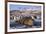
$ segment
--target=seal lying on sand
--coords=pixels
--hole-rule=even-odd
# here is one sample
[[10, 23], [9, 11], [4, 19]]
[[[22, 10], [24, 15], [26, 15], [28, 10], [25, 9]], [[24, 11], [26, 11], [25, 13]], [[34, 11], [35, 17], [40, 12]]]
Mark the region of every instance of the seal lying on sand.
[[33, 24], [33, 19], [30, 17], [25, 17], [21, 19], [17, 22], [19, 22], [21, 24], [32, 26]]

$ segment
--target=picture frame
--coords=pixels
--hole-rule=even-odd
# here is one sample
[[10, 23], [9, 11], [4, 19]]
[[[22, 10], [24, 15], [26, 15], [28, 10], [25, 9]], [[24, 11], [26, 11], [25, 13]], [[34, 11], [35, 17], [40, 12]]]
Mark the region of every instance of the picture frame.
[[[45, 30], [45, 4], [43, 2], [26, 2], [26, 1], [7, 1], [5, 2], [5, 33], [24, 33], [24, 32], [40, 32]], [[20, 30], [19, 30], [15, 28], [15, 29], [13, 28], [13, 30], [11, 30], [12, 28], [10, 30], [9, 27], [11, 26], [9, 24], [10, 24], [10, 17], [9, 17], [10, 16], [10, 13], [12, 13], [12, 11], [11, 12], [9, 10], [15, 10], [11, 8], [9, 9], [9, 5], [10, 7], [14, 7], [14, 5], [22, 6], [21, 5], [26, 5], [20, 8], [19, 9], [17, 8], [17, 6], [16, 7], [17, 8], [16, 10], [18, 9], [19, 10], [22, 9], [22, 8], [25, 7], [23, 10], [25, 9], [25, 10], [28, 10], [28, 9], [34, 10], [37, 9], [38, 10], [39, 9], [41, 11], [40, 16], [41, 16], [41, 23], [40, 24], [42, 24], [40, 27], [38, 26], [38, 28], [37, 27], [33, 27], [33, 29], [29, 28], [29, 27], [31, 27], [30, 25], [29, 27], [26, 27], [26, 29], [24, 29], [22, 28], [22, 29], [20, 28]], [[27, 8], [25, 6], [29, 7], [28, 6], [30, 6], [31, 8]], [[13, 6], [10, 6], [10, 4], [13, 5]], [[32, 7], [34, 7], [33, 9]], [[41, 16], [41, 14], [43, 15]], [[37, 7], [40, 6], [40, 7]], [[14, 12], [13, 13], [14, 14]], [[15, 13], [16, 14], [16, 12]], [[36, 28], [36, 30], [35, 29]], [[27, 6], [28, 5], [28, 6]], [[35, 5], [36, 5], [36, 6]], [[32, 8], [32, 9], [31, 8]], [[9, 13], [10, 12], [10, 13]], [[23, 13], [23, 12], [22, 12]], [[28, 13], [28, 12], [27, 13]], [[29, 12], [30, 13], [30, 12]], [[28, 14], [27, 14], [28, 15]], [[25, 19], [25, 18], [24, 19]], [[27, 19], [27, 18], [26, 18]], [[8, 21], [9, 20], [9, 21]], [[37, 25], [37, 24], [36, 24]], [[21, 27], [21, 26], [20, 27]], [[25, 26], [24, 26], [25, 27]], [[42, 27], [41, 27], [42, 26]], [[28, 29], [29, 28], [29, 29]], [[41, 28], [41, 29], [40, 29]], [[16, 30], [15, 30], [16, 29]], [[34, 29], [34, 30], [33, 29]], [[18, 31], [17, 30], [18, 30]]]

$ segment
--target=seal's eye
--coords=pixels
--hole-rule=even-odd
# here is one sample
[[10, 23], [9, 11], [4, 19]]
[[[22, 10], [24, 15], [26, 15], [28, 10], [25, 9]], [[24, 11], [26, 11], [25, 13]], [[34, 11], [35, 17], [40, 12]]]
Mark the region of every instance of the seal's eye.
[[35, 19], [38, 19], [36, 18], [38, 17], [34, 16]]

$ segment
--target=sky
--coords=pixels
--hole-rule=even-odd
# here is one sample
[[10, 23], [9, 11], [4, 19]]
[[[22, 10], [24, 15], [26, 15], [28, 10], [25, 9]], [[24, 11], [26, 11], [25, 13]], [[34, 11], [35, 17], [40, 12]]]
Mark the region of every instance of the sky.
[[23, 10], [27, 9], [36, 10], [41, 10], [41, 6], [37, 6], [29, 5], [16, 5], [10, 4], [9, 8], [10, 6], [10, 10]]

